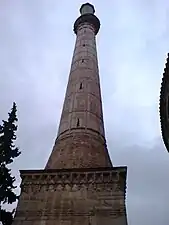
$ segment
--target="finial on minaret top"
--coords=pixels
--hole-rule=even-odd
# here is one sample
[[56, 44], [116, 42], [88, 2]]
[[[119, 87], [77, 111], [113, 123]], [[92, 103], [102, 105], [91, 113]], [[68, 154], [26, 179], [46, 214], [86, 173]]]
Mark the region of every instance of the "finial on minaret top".
[[81, 15], [88, 14], [94, 14], [95, 12], [94, 6], [93, 5], [89, 3], [86, 3], [82, 5], [80, 9], [80, 11]]
[[100, 22], [98, 18], [94, 15], [95, 11], [94, 7], [93, 5], [89, 3], [85, 3], [84, 5], [83, 3], [80, 9], [80, 12], [81, 14], [79, 18], [75, 21], [74, 26], [74, 31], [77, 35], [77, 31], [81, 24], [87, 23], [92, 25], [95, 30], [95, 36], [98, 32], [100, 27]]

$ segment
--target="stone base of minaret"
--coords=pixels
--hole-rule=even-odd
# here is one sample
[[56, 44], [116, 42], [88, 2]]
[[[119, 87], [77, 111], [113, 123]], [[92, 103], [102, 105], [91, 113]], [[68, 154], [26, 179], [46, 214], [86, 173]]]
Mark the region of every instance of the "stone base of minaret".
[[127, 219], [125, 205], [126, 175], [127, 171], [127, 167], [115, 167], [111, 168], [76, 169], [44, 170], [27, 170], [21, 171], [22, 182], [21, 185], [21, 193], [13, 225], [113, 225], [127, 225]]

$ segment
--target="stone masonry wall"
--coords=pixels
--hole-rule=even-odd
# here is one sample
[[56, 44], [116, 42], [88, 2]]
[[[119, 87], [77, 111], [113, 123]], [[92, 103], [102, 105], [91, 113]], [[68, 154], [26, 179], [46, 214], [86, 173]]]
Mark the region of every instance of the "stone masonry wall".
[[22, 193], [19, 200], [15, 219], [13, 225], [88, 225], [104, 225], [102, 224], [111, 225], [126, 225], [125, 196], [126, 168], [117, 168], [112, 170], [84, 171], [76, 171], [74, 172], [66, 171], [50, 173], [44, 172], [37, 172], [33, 174], [30, 173], [24, 176], [22, 184]]
[[87, 133], [85, 130], [82, 130], [81, 133], [77, 132], [68, 133], [67, 136], [65, 134], [59, 138], [56, 142], [57, 142], [48, 161], [46, 168], [47, 169], [54, 168], [52, 169], [73, 168], [88, 168], [93, 167], [91, 168], [104, 167], [110, 167], [112, 166], [111, 161], [109, 157], [108, 151], [103, 138], [96, 134], [95, 135], [91, 132], [93, 131]]

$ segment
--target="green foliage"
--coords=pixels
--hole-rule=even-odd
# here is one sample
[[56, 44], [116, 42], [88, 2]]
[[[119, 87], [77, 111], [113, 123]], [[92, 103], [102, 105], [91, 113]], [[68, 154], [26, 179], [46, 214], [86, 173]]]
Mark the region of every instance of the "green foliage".
[[15, 147], [14, 142], [16, 138], [15, 132], [17, 131], [17, 127], [15, 124], [18, 120], [16, 114], [17, 111], [15, 102], [13, 105], [12, 109], [10, 113], [7, 114], [9, 115], [7, 121], [2, 120], [2, 125], [0, 125], [0, 221], [1, 221], [3, 225], [9, 225], [13, 222], [12, 221], [14, 210], [11, 212], [7, 212], [6, 210], [2, 209], [2, 205], [6, 203], [11, 204], [15, 202], [18, 198], [18, 196], [12, 191], [17, 187], [15, 186], [14, 185], [15, 179], [16, 178], [11, 175], [11, 170], [7, 166], [13, 162], [14, 158], [18, 157], [21, 153], [17, 147]]
[[1, 209], [0, 212], [0, 221], [1, 221], [3, 225], [11, 225], [13, 221], [13, 216], [14, 210], [11, 212], [9, 212], [3, 209]]

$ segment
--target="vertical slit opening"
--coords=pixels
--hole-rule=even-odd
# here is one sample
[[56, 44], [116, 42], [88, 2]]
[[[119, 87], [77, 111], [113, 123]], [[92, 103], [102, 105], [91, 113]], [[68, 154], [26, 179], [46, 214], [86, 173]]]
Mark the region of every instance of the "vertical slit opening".
[[82, 89], [82, 83], [80, 83], [80, 88], [78, 89]]
[[78, 117], [77, 122], [77, 127], [81, 126], [80, 125], [80, 122]]
[[167, 97], [167, 116], [169, 120], [169, 94]]
[[84, 59], [82, 59], [82, 64], [84, 61]]

